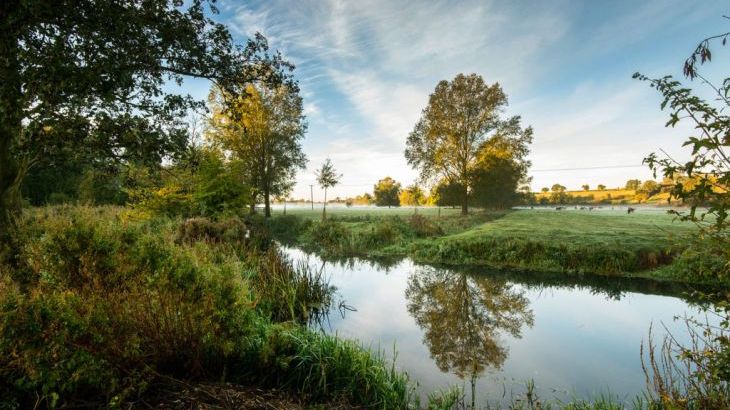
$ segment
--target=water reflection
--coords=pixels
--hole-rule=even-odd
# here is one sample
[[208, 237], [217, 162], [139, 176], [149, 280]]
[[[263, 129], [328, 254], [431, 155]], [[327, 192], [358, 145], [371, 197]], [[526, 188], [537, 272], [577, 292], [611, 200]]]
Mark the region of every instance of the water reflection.
[[488, 368], [499, 369], [507, 358], [508, 348], [500, 342], [500, 334], [508, 334], [516, 338], [520, 338], [523, 325], [531, 327], [535, 319], [524, 294], [505, 281], [481, 277], [475, 277], [436, 268], [421, 267], [410, 279], [405, 293], [408, 311], [424, 331], [424, 341], [437, 365], [443, 372], [452, 372], [461, 378], [478, 376]]
[[[674, 316], [698, 313], [688, 298], [692, 287], [637, 279], [542, 273], [501, 272], [483, 268], [421, 266], [407, 259], [397, 264], [352, 259], [327, 262], [324, 269], [338, 290], [338, 299], [347, 302], [343, 309], [334, 310], [323, 330], [341, 337], [358, 340], [368, 347], [397, 353], [396, 365], [418, 382], [418, 391], [424, 401], [430, 392], [456, 385], [471, 385], [471, 396], [467, 390], [465, 399], [495, 406], [510, 404], [510, 392], [522, 394], [526, 380], [534, 381], [535, 393], [543, 398], [564, 400], [593, 397], [610, 392], [630, 404], [631, 399], [642, 391], [644, 383], [639, 357], [639, 346], [646, 337], [649, 325], [654, 323], [681, 336], [682, 328], [673, 320]], [[307, 260], [321, 269], [322, 258], [289, 248], [286, 252], [295, 260]]]

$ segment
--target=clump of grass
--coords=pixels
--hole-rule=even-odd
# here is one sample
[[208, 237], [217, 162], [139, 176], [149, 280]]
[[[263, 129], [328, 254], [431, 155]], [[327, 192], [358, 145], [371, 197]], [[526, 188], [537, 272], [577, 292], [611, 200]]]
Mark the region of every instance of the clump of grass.
[[396, 370], [393, 362], [389, 364], [379, 353], [366, 350], [356, 343], [331, 336], [312, 332], [296, 327], [275, 326], [265, 328], [261, 344], [252, 351], [257, 357], [250, 362], [242, 362], [243, 368], [234, 370], [238, 373], [246, 374], [271, 386], [285, 386], [303, 394], [313, 402], [334, 398], [344, 399], [353, 404], [365, 405], [372, 408], [408, 408], [414, 400], [414, 390], [406, 375]]
[[408, 223], [409, 226], [412, 230], [415, 235], [419, 237], [426, 237], [439, 236], [444, 234], [440, 226], [433, 222], [431, 219], [419, 214], [414, 214], [409, 218]]
[[256, 295], [263, 307], [263, 311], [268, 313], [273, 321], [293, 321], [301, 323], [305, 323], [322, 318], [329, 310], [332, 303], [335, 288], [329, 285], [322, 269], [314, 269], [303, 261], [299, 261], [295, 266], [285, 258], [278, 249], [272, 247], [265, 253], [255, 258], [255, 266], [256, 278], [252, 281]]

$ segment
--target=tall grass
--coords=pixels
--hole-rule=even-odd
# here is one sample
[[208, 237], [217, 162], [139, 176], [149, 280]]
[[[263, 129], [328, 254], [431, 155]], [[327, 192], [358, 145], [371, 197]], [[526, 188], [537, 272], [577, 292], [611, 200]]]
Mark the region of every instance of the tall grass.
[[0, 266], [0, 400], [12, 408], [85, 406], [102, 407], [139, 400], [163, 380], [180, 379], [191, 381], [241, 381], [290, 388], [319, 401], [338, 400], [355, 405], [380, 403], [382, 408], [395, 408], [411, 399], [406, 377], [359, 345], [310, 332], [300, 324], [326, 309], [333, 293], [321, 272], [288, 263], [274, 247], [258, 247], [241, 235], [243, 226], [239, 221], [185, 221], [163, 218], [140, 222], [126, 221], [117, 210], [80, 207], [36, 209], [23, 220], [19, 242], [21, 267]]
[[642, 344], [642, 368], [646, 376], [647, 386], [646, 402], [649, 407], [659, 409], [730, 409], [730, 369], [727, 365], [730, 361], [727, 347], [730, 343], [725, 328], [684, 318], [690, 342], [686, 344], [682, 344], [670, 334], [664, 338], [658, 347], [653, 341], [650, 328], [649, 341], [646, 345]]

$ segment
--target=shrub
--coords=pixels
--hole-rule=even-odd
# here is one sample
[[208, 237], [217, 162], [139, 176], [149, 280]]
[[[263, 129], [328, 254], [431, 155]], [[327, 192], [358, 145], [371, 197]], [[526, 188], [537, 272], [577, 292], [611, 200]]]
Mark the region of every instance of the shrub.
[[410, 227], [418, 237], [429, 237], [434, 236], [443, 235], [443, 232], [439, 226], [437, 225], [430, 219], [418, 214], [413, 214], [409, 219], [408, 223]]

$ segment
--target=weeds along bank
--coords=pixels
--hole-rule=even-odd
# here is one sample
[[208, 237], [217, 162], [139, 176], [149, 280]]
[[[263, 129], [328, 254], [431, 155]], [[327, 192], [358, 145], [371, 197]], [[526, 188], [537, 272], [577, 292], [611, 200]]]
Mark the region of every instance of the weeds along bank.
[[[57, 407], [79, 405], [102, 407], [133, 403], [160, 394], [160, 385], [176, 384], [171, 380], [227, 382], [283, 389], [304, 398], [307, 403], [331, 403], [370, 404], [384, 408], [404, 408], [412, 403], [412, 388], [407, 379], [378, 357], [356, 344], [310, 331], [301, 325], [327, 308], [333, 294], [323, 277], [304, 266], [292, 266], [265, 239], [261, 223], [231, 219], [214, 222], [206, 219], [178, 220], [159, 218], [141, 222], [125, 220], [118, 208], [55, 207], [26, 212], [18, 241], [20, 252], [17, 266], [0, 266], [0, 389], [2, 408]], [[252, 240], [245, 237], [248, 228], [253, 230]]]
[[476, 213], [466, 217], [413, 214], [408, 216], [383, 215], [377, 216], [365, 214], [336, 217], [323, 221], [291, 215], [275, 217], [270, 224], [272, 234], [286, 243], [293, 244], [328, 257], [369, 257], [408, 256], [419, 262], [458, 265], [484, 265], [544, 272], [587, 273], [628, 276], [643, 276], [657, 279], [709, 284], [726, 283], [728, 278], [727, 251], [698, 235], [696, 226], [690, 223], [677, 221], [670, 215], [659, 212], [627, 214], [623, 212], [566, 212], [521, 210], [517, 211]]

